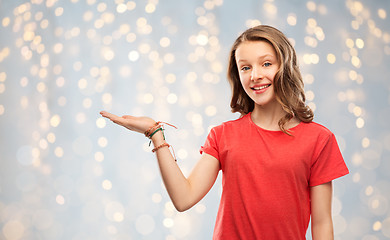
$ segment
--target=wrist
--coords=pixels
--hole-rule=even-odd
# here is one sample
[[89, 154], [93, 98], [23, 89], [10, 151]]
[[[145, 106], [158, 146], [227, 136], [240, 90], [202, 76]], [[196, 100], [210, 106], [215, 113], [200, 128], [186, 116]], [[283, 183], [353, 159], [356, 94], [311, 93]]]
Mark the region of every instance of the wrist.
[[[160, 122], [155, 122], [154, 125], [144, 132], [145, 136], [150, 139], [149, 147], [152, 141], [153, 142], [154, 148], [151, 152], [155, 152], [161, 148], [166, 147], [170, 148], [172, 146], [165, 141], [164, 128], [162, 124], [166, 124], [175, 128], [177, 128], [175, 126], [165, 122], [162, 122], [158, 121]], [[173, 148], [172, 149], [173, 153], [175, 161], [176, 161], [176, 157]]]
[[144, 132], [144, 135], [149, 138], [150, 138], [150, 137], [158, 128], [163, 127], [157, 122], [156, 122]]
[[159, 131], [154, 134], [150, 139], [154, 146], [157, 146], [165, 142], [165, 137], [163, 133], [163, 129], [162, 131]]

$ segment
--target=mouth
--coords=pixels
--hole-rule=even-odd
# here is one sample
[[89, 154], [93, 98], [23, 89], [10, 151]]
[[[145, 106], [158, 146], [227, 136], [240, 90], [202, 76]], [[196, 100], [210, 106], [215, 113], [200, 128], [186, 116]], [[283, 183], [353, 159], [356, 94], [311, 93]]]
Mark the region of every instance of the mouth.
[[265, 89], [271, 86], [271, 84], [268, 84], [260, 86], [251, 87], [252, 90], [257, 91]]

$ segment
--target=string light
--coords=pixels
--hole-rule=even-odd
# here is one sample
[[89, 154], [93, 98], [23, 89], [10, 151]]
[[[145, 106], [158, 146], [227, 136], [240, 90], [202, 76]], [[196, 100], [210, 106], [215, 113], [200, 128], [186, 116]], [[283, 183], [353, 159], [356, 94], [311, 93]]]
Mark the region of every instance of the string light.
[[[337, 212], [335, 216], [335, 234], [338, 239], [381, 239], [390, 237], [390, 214], [388, 209], [390, 180], [386, 178], [390, 168], [385, 159], [390, 150], [390, 133], [387, 121], [390, 117], [388, 109], [389, 102], [387, 85], [389, 73], [390, 35], [387, 22], [390, 9], [378, 0], [373, 4], [366, 1], [344, 0], [345, 9], [340, 9], [339, 4], [304, 1], [304, 8], [297, 8], [294, 4], [268, 0], [243, 15], [237, 14], [233, 20], [222, 22], [232, 10], [243, 9], [242, 4], [216, 0], [204, 0], [191, 7], [179, 9], [157, 0], [143, 2], [118, 0], [111, 4], [95, 0], [79, 1], [32, 0], [21, 4], [16, 2], [0, 8], [0, 33], [2, 40], [0, 47], [0, 116], [3, 145], [1, 162], [5, 166], [13, 166], [12, 171], [4, 172], [4, 182], [0, 186], [0, 202], [2, 225], [0, 236], [6, 240], [32, 238], [39, 231], [41, 237], [51, 239], [68, 238], [83, 239], [83, 229], [93, 226], [92, 238], [154, 238], [156, 232], [163, 232], [160, 228], [170, 229], [165, 239], [210, 239], [214, 223], [208, 221], [213, 208], [208, 206], [218, 202], [220, 188], [220, 179], [209, 198], [198, 204], [193, 212], [178, 215], [161, 187], [155, 163], [142, 150], [149, 151], [147, 144], [138, 142], [135, 135], [115, 127], [97, 114], [103, 109], [120, 114], [150, 115], [155, 118], [181, 122], [182, 129], [169, 138], [182, 162], [183, 172], [188, 172], [196, 159], [199, 142], [193, 144], [194, 139], [204, 139], [211, 126], [238, 117], [229, 113], [229, 88], [226, 82], [226, 56], [237, 34], [245, 28], [265, 23], [277, 26], [288, 35], [296, 49], [305, 87], [307, 103], [338, 136], [343, 147], [343, 154], [351, 171], [350, 176], [336, 183], [335, 192]], [[343, 22], [336, 22], [330, 13], [342, 15]], [[69, 219], [81, 228], [69, 231]], [[119, 222], [133, 227], [124, 230], [118, 227]], [[195, 222], [205, 222], [210, 225], [191, 226]], [[76, 206], [80, 210], [75, 218], [73, 210]]]

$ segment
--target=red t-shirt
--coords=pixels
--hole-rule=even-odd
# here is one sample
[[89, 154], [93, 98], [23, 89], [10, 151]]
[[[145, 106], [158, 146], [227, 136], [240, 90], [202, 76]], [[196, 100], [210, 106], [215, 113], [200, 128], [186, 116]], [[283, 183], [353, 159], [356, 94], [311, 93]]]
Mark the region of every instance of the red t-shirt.
[[281, 131], [271, 131], [263, 129], [253, 123], [249, 113], [241, 118], [233, 121], [226, 122], [216, 127], [211, 130], [201, 151], [211, 155], [219, 160], [223, 174], [222, 182], [223, 189], [215, 226], [213, 239], [254, 240], [292, 240], [305, 239], [310, 217], [310, 187], [322, 184], [347, 174], [348, 170], [341, 154], [334, 135], [322, 125], [315, 123], [301, 123], [289, 130], [293, 136], [289, 136]]

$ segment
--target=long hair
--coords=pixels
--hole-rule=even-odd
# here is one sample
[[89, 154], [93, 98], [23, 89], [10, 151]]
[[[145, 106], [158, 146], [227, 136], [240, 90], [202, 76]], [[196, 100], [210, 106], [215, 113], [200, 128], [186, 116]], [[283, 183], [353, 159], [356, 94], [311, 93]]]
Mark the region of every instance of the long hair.
[[236, 51], [240, 44], [246, 41], [265, 41], [271, 44], [276, 52], [279, 68], [274, 78], [274, 88], [276, 99], [281, 105], [286, 114], [278, 121], [279, 128], [285, 133], [291, 135], [284, 126], [287, 122], [295, 116], [300, 120], [304, 122], [311, 122], [314, 116], [313, 112], [305, 103], [305, 99], [304, 85], [297, 61], [295, 50], [285, 35], [274, 27], [264, 25], [260, 25], [247, 30], [238, 37], [234, 43], [231, 50], [228, 68], [228, 79], [232, 89], [232, 96], [230, 105], [232, 112], [238, 112], [244, 115], [252, 111], [255, 105], [253, 100], [247, 95], [241, 84], [235, 55]]

